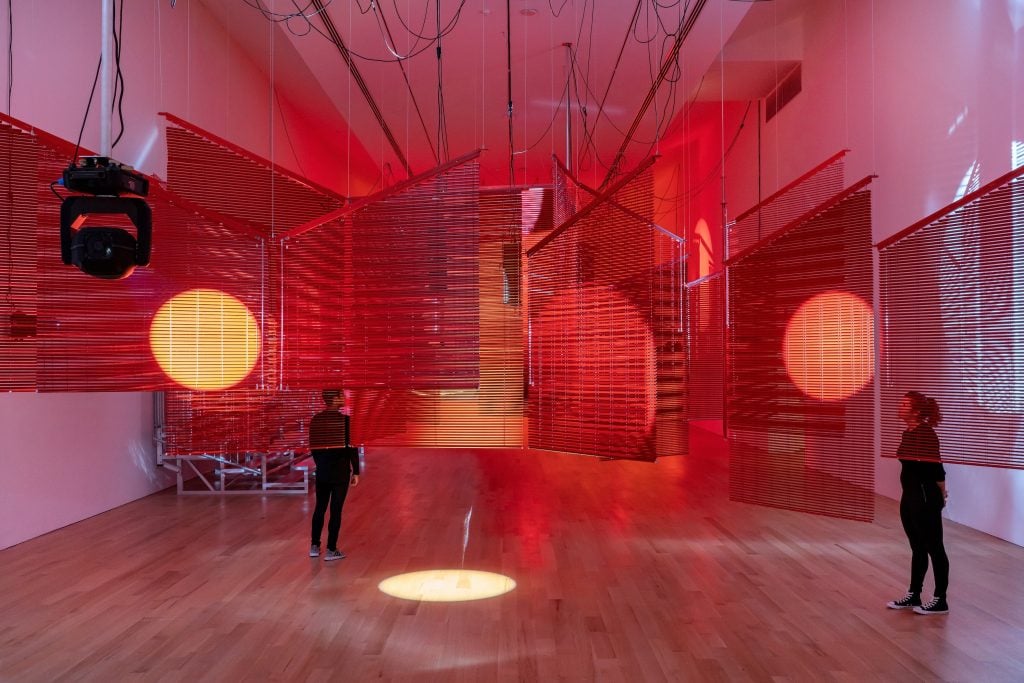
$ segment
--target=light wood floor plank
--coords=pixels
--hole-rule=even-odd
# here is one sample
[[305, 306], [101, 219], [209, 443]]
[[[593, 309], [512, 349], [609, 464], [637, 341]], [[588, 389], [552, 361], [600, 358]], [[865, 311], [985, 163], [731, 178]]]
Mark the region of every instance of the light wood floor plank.
[[[189, 681], [199, 680], [582, 681], [1024, 680], [1024, 549], [947, 521], [946, 534], [952, 569], [949, 616], [924, 617], [883, 607], [906, 588], [909, 556], [894, 500], [878, 499], [878, 521], [868, 525], [728, 502], [724, 446], [715, 436], [697, 431], [692, 456], [649, 464], [606, 462], [566, 455], [506, 452], [371, 450], [367, 473], [347, 502], [341, 543], [350, 558], [333, 564], [305, 557], [312, 496], [208, 499], [161, 493], [0, 552], [0, 681], [96, 680]], [[519, 586], [506, 596], [470, 603], [417, 603], [393, 599], [377, 591], [378, 581], [403, 571], [461, 567], [507, 573]], [[462, 548], [466, 516], [470, 518], [468, 545]]]

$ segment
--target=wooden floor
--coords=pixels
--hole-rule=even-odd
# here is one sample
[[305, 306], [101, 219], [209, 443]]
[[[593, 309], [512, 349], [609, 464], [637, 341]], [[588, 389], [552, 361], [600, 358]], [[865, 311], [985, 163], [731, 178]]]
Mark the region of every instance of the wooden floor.
[[[312, 496], [209, 499], [159, 494], [0, 552], [0, 681], [125, 680], [543, 681], [1024, 680], [1024, 549], [947, 521], [946, 532], [952, 567], [950, 615], [927, 617], [883, 607], [906, 589], [909, 557], [893, 500], [879, 499], [878, 521], [869, 525], [728, 502], [723, 447], [717, 437], [697, 431], [693, 456], [650, 464], [606, 462], [567, 455], [370, 450], [364, 482], [350, 495], [341, 537], [349, 558], [332, 564], [306, 557]], [[389, 598], [377, 590], [378, 581], [403, 571], [460, 566], [506, 573], [518, 582], [517, 590], [500, 597], [469, 603], [418, 603]], [[464, 522], [471, 509], [468, 543], [463, 552]]]

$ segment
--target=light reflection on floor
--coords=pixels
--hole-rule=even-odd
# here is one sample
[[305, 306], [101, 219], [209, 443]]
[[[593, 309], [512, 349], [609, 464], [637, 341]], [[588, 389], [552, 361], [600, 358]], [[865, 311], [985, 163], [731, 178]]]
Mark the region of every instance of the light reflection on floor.
[[491, 572], [455, 569], [437, 569], [397, 575], [381, 581], [378, 587], [384, 593], [394, 597], [410, 600], [433, 602], [452, 602], [476, 600], [499, 596], [515, 589], [517, 583], [509, 577]]

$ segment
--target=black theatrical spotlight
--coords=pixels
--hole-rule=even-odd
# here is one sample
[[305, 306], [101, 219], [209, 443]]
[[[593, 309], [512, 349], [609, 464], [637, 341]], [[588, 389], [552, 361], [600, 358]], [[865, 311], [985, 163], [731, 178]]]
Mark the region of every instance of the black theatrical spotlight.
[[[151, 251], [152, 229], [151, 209], [142, 198], [148, 194], [148, 179], [127, 166], [107, 157], [87, 156], [68, 166], [63, 173], [63, 186], [68, 189], [97, 196], [70, 196], [62, 200], [60, 226], [62, 259], [65, 264], [76, 266], [86, 274], [103, 279], [121, 279], [131, 274], [137, 266], [148, 265]], [[102, 226], [81, 227], [90, 214], [126, 214], [136, 229], [137, 237], [123, 228]], [[137, 197], [121, 198], [121, 194], [133, 194]]]
[[[150, 259], [152, 232], [151, 210], [145, 201], [138, 198], [72, 196], [64, 199], [61, 206], [60, 230], [62, 259], [65, 264], [75, 266], [88, 275], [105, 279], [121, 279], [131, 274], [137, 266], [147, 266]], [[101, 226], [76, 228], [82, 218], [94, 214], [123, 214], [128, 216], [137, 231], [137, 237], [122, 228]]]

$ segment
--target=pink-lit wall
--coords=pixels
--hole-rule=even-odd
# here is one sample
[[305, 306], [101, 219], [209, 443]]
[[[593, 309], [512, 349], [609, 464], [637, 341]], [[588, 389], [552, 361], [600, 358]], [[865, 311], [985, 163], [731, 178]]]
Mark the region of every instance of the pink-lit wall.
[[150, 394], [122, 393], [90, 394], [26, 394], [5, 393], [0, 396], [0, 469], [4, 472], [0, 502], [0, 549], [7, 547], [118, 506], [173, 484], [172, 475], [156, 466], [152, 440], [152, 399]]
[[[256, 64], [226, 33], [201, 2], [158, 2], [125, 2], [122, 60], [126, 89], [124, 101], [125, 135], [114, 151], [114, 158], [165, 178], [166, 158], [160, 111], [173, 112], [260, 155], [341, 192], [349, 191], [348, 165], [337, 162], [345, 153], [345, 122], [334, 111], [314, 106], [328, 98], [314, 90], [288, 92], [302, 73], [288, 41], [271, 35], [269, 24], [260, 18], [255, 38], [275, 47], [274, 58]], [[163, 489], [173, 481], [154, 465], [151, 394], [0, 394], [0, 549]], [[100, 3], [63, 0], [44, 3], [14, 0], [14, 78], [11, 115], [72, 141], [77, 137], [99, 55]], [[364, 191], [376, 181], [377, 171], [361, 146], [353, 148], [351, 191]], [[99, 87], [81, 143], [90, 149], [98, 148]], [[6, 109], [7, 49], [0, 54], [0, 68], [5, 86], [0, 105]], [[240, 2], [238, 9], [259, 16]], [[0, 11], [6, 28], [6, 6]], [[279, 87], [276, 98], [270, 84]]]
[[[112, 154], [119, 160], [165, 178], [166, 157], [159, 112], [167, 111], [341, 193], [349, 192], [348, 168], [352, 170], [352, 194], [364, 192], [375, 182], [379, 171], [361, 145], [354, 141], [352, 164], [340, 163], [347, 151], [345, 122], [313, 79], [292, 46], [273, 25], [244, 3], [232, 3], [216, 17], [200, 2], [180, 2], [173, 8], [166, 2], [125, 3], [121, 65], [126, 86], [124, 101], [125, 135]], [[100, 3], [59, 0], [43, 3], [14, 0], [14, 81], [11, 115], [71, 141], [77, 139], [100, 53]], [[95, 151], [99, 143], [99, 86], [82, 139], [82, 144]], [[222, 27], [220, 21], [245, 22], [247, 46], [239, 45]], [[0, 63], [6, 75], [8, 58], [4, 49]], [[119, 126], [115, 111], [113, 127], [115, 137]]]

